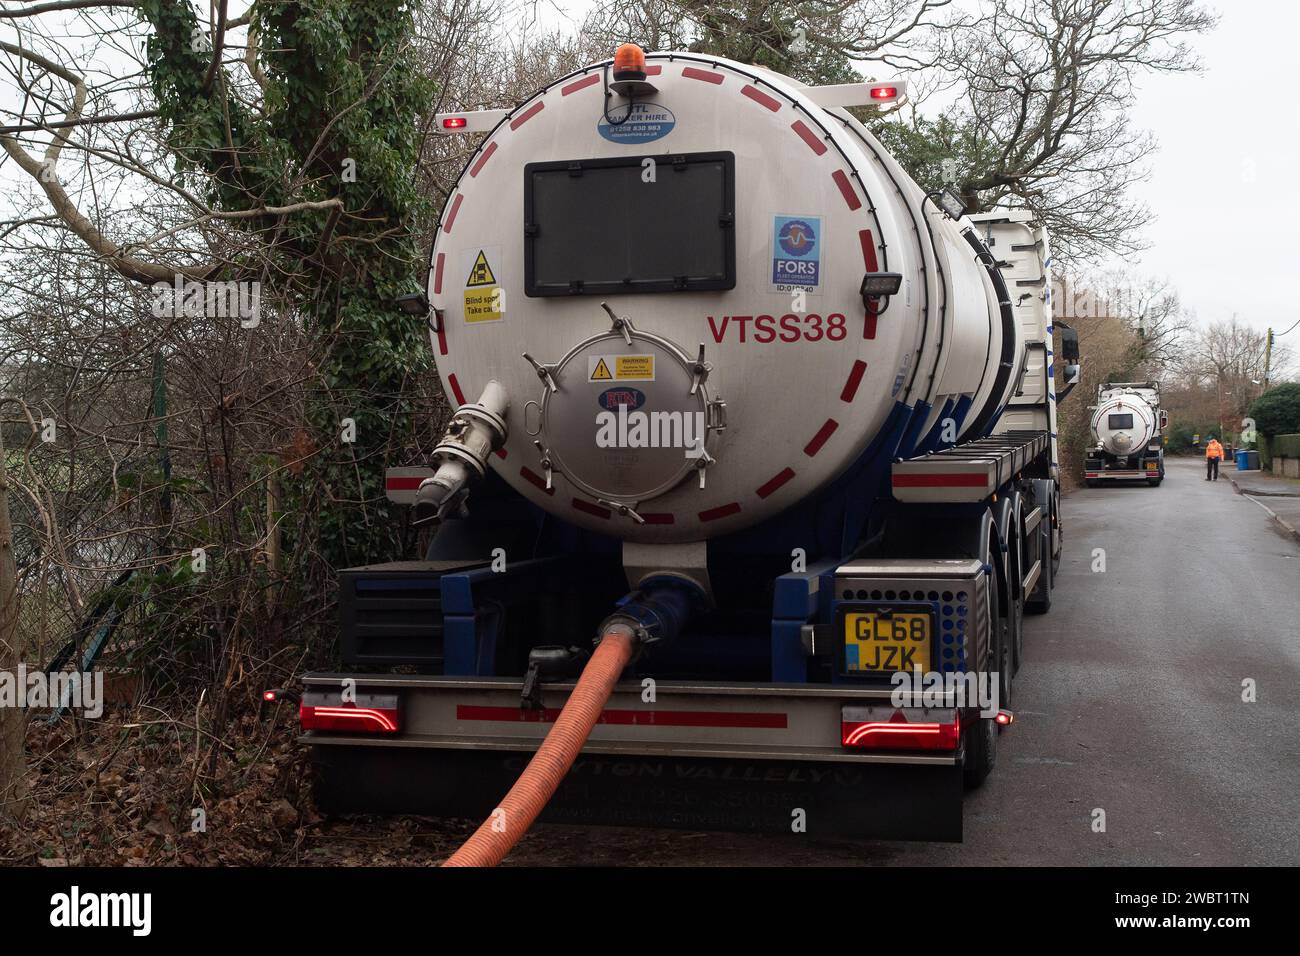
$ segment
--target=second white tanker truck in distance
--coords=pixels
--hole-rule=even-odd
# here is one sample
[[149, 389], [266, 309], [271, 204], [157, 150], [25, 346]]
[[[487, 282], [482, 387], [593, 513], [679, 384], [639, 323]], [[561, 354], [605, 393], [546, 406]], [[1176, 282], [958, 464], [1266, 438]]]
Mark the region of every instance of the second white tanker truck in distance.
[[1167, 412], [1160, 409], [1160, 385], [1156, 381], [1138, 383], [1107, 383], [1099, 386], [1096, 405], [1092, 408], [1091, 429], [1093, 443], [1085, 455], [1085, 477], [1088, 487], [1097, 487], [1105, 482], [1122, 481], [1143, 481], [1157, 487], [1165, 477], [1163, 438], [1168, 422]]

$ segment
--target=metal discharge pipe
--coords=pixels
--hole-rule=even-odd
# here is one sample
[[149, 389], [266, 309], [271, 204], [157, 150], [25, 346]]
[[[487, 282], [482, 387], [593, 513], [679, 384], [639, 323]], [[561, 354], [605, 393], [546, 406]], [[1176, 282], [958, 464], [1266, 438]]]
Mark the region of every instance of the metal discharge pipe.
[[509, 406], [508, 393], [499, 382], [493, 380], [488, 383], [478, 401], [460, 406], [456, 411], [432, 457], [437, 470], [433, 476], [424, 480], [416, 491], [413, 524], [418, 525], [438, 522], [449, 513], [459, 509], [471, 484], [484, 476], [488, 466], [488, 456], [503, 445], [507, 436], [506, 418]]

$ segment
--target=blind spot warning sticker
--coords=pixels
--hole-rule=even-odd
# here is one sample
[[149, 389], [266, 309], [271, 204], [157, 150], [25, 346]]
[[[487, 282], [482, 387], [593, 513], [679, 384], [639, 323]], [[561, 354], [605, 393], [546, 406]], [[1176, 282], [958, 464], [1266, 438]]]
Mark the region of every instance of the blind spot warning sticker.
[[467, 287], [491, 286], [496, 284], [496, 279], [486, 257], [485, 250], [479, 250], [466, 283]]
[[500, 286], [489, 259], [499, 257], [499, 247], [478, 248], [476, 256], [473, 249], [465, 250], [463, 262], [467, 276], [463, 295], [464, 317], [467, 324], [498, 321], [505, 317], [505, 290]]
[[593, 355], [588, 357], [588, 381], [598, 383], [618, 381], [655, 381], [655, 357], [652, 353], [639, 355]]
[[467, 323], [494, 321], [502, 319], [504, 315], [502, 290], [498, 285], [486, 288], [466, 289], [464, 293], [464, 318]]

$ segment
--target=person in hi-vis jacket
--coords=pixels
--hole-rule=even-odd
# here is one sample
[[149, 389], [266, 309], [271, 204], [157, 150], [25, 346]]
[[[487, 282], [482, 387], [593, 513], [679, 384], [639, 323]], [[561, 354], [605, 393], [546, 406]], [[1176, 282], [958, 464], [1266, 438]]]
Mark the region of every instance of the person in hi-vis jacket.
[[1214, 436], [1211, 436], [1206, 446], [1205, 453], [1207, 468], [1206, 480], [1217, 480], [1219, 464], [1224, 454], [1223, 447]]

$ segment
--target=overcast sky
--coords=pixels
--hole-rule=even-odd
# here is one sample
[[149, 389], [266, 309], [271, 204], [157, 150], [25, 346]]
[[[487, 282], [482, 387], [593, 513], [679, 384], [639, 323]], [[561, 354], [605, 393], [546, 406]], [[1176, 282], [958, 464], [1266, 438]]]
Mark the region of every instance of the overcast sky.
[[[1218, 30], [1193, 40], [1206, 66], [1200, 75], [1146, 76], [1133, 114], [1136, 125], [1154, 132], [1160, 148], [1151, 161], [1152, 176], [1133, 190], [1150, 208], [1153, 218], [1143, 231], [1151, 247], [1126, 265], [1141, 274], [1169, 279], [1201, 323], [1226, 319], [1236, 312], [1241, 320], [1262, 329], [1270, 324], [1280, 333], [1300, 318], [1300, 308], [1288, 285], [1300, 272], [1300, 259], [1291, 237], [1300, 218], [1300, 184], [1297, 180], [1297, 107], [1293, 100], [1300, 63], [1300, 5], [1282, 0], [1236, 0], [1214, 5], [1222, 17]], [[553, 0], [535, 7], [544, 26], [576, 25], [593, 0]], [[0, 172], [0, 186], [14, 183], [23, 175], [8, 162]], [[1284, 340], [1300, 348], [1299, 327]], [[15, 91], [3, 93], [7, 106]]]
[[[1201, 75], [1148, 77], [1143, 83], [1133, 117], [1137, 124], [1154, 132], [1161, 147], [1153, 160], [1151, 179], [1134, 190], [1152, 210], [1154, 220], [1144, 231], [1152, 246], [1141, 255], [1141, 271], [1170, 279], [1202, 323], [1229, 318], [1234, 312], [1250, 325], [1283, 331], [1300, 317], [1300, 308], [1290, 284], [1300, 278], [1300, 250], [1292, 243], [1300, 213], [1300, 184], [1297, 180], [1298, 116], [1300, 6], [1280, 0], [1236, 0], [1215, 6], [1222, 18], [1217, 30], [1196, 40], [1206, 68]], [[1300, 346], [1299, 327], [1283, 341]]]

